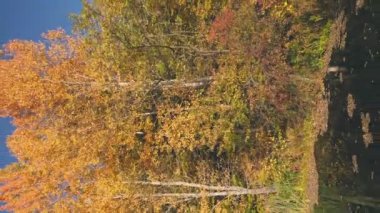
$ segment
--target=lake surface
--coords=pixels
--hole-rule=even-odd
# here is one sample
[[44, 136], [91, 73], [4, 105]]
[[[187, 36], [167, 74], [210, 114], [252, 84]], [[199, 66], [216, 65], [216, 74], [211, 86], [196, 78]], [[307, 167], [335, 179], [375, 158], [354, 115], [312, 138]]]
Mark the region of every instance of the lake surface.
[[353, 8], [347, 8], [347, 33], [345, 49], [335, 49], [330, 65], [343, 67], [345, 71], [330, 73], [326, 76], [326, 89], [329, 96], [329, 109], [328, 130], [320, 138], [316, 145], [316, 157], [319, 176], [320, 191], [319, 196], [319, 205], [315, 212], [380, 212], [380, 0], [369, 0], [362, 10], [357, 11]]

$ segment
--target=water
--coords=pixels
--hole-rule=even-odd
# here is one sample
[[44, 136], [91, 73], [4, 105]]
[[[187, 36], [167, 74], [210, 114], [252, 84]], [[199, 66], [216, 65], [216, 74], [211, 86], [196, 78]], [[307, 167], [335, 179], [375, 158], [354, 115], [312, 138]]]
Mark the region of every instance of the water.
[[326, 133], [322, 135], [316, 145], [316, 156], [319, 175], [320, 195], [319, 193], [320, 203], [316, 210], [318, 212], [380, 212], [380, 0], [371, 0], [360, 12], [348, 8], [348, 16], [346, 45], [345, 49], [335, 50], [332, 57], [331, 66], [342, 66], [346, 68], [342, 73], [329, 73], [326, 77], [326, 88], [329, 94], [329, 110], [328, 129]]

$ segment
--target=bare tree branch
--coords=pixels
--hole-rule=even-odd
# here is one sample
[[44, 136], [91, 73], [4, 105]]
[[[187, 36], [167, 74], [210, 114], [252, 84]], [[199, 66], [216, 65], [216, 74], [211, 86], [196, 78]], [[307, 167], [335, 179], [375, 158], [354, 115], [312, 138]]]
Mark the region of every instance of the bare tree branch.
[[[213, 80], [213, 76], [207, 76], [209, 77], [198, 78], [200, 79], [195, 79], [192, 81], [188, 81], [176, 79], [161, 81], [157, 83], [156, 82], [156, 87], [167, 88], [179, 87], [182, 88], [200, 88], [206, 86]], [[103, 84], [92, 81], [80, 81], [52, 80], [46, 78], [42, 80], [48, 82], [52, 83], [63, 84], [70, 86], [78, 85], [83, 86], [94, 86], [94, 87], [102, 85]], [[124, 82], [104, 83], [103, 85], [111, 85], [113, 84], [117, 86], [124, 87], [128, 87], [136, 85], [136, 82], [132, 81], [133, 82]]]
[[161, 186], [171, 187], [175, 186], [180, 187], [185, 187], [196, 188], [202, 190], [207, 190], [202, 192], [192, 193], [164, 193], [144, 194], [140, 193], [128, 196], [129, 195], [118, 195], [113, 197], [113, 199], [127, 199], [128, 197], [137, 198], [191, 198], [214, 197], [232, 196], [249, 195], [255, 195], [276, 193], [276, 190], [272, 187], [265, 187], [254, 189], [249, 189], [241, 187], [235, 186], [213, 186], [201, 184], [185, 182], [181, 181], [169, 182], [151, 181], [153, 182], [143, 181], [134, 181], [130, 182], [123, 182], [126, 184], [140, 185]]
[[123, 183], [130, 184], [150, 185], [155, 186], [179, 186], [186, 187], [197, 188], [205, 190], [225, 191], [233, 191], [246, 190], [246, 188], [235, 186], [212, 186], [201, 184], [185, 182], [181, 181], [171, 182], [166, 182], [154, 181], [150, 182], [144, 181], [135, 181], [131, 182], [125, 182]]
[[[166, 193], [144, 194], [137, 194], [133, 195], [133, 197], [138, 198], [150, 198], [148, 197], [155, 198], [193, 198], [212, 197], [216, 197], [233, 196], [250, 195], [254, 195], [267, 194], [276, 193], [276, 189], [269, 187], [263, 187], [265, 188], [251, 189], [244, 189], [236, 191], [229, 191], [211, 192], [189, 193]], [[125, 199], [131, 196], [123, 195], [118, 195], [113, 197], [113, 199]]]

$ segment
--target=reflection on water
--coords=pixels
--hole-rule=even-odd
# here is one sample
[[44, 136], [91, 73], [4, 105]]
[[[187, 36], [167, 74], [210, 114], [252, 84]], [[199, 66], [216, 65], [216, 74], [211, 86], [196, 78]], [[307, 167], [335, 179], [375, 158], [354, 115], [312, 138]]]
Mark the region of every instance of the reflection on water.
[[344, 50], [336, 50], [332, 57], [331, 66], [342, 67], [339, 71], [329, 73], [326, 77], [326, 88], [330, 96], [328, 128], [326, 133], [322, 135], [316, 145], [316, 156], [320, 181], [320, 200], [319, 205], [316, 209], [317, 212], [380, 212], [380, 0], [369, 0], [361, 10], [351, 9], [350, 15], [348, 15], [346, 45]]

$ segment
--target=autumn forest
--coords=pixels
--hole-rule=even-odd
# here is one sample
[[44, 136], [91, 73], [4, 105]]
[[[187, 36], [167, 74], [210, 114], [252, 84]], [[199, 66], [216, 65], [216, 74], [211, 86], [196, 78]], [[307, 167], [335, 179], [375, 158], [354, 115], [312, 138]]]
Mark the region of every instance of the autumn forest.
[[321, 120], [325, 117], [323, 76], [331, 44], [331, 32], [335, 25], [334, 1], [302, 0], [145, 0], [83, 0], [82, 12], [71, 16], [74, 27], [72, 34], [59, 28], [43, 33], [40, 41], [14, 40], [4, 45], [0, 53], [0, 116], [12, 117], [16, 130], [7, 140], [8, 147], [18, 160], [0, 171], [0, 193], [1, 209], [18, 212], [307, 212], [313, 204], [317, 186], [315, 168], [313, 144], [318, 133], [325, 128]]

